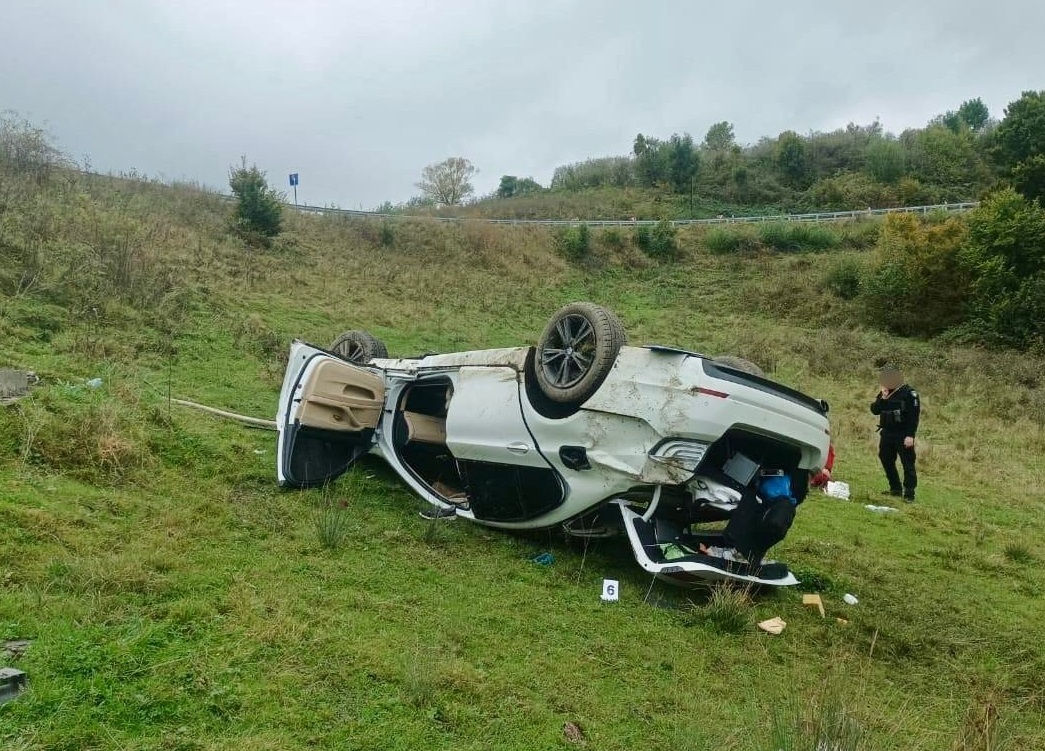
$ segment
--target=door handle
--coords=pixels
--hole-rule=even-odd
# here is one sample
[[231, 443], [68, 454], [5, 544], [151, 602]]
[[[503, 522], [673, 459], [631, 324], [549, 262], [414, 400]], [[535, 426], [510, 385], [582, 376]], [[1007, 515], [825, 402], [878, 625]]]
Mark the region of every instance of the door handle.
[[527, 444], [520, 442], [515, 442], [507, 446], [507, 450], [513, 454], [522, 455], [527, 453], [531, 449]]

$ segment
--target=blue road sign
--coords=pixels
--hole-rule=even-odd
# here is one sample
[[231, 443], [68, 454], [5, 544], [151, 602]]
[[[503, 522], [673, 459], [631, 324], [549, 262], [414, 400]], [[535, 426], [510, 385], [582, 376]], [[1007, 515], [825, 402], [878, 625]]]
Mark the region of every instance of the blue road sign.
[[293, 187], [299, 185], [299, 177], [298, 173], [291, 173], [289, 176], [289, 184]]

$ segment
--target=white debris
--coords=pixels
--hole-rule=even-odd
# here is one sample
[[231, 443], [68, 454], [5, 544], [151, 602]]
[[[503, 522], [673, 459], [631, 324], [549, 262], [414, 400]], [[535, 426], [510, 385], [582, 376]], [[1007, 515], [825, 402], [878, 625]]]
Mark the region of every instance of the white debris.
[[843, 598], [844, 602], [849, 605], [855, 605], [859, 602], [857, 597], [849, 593], [846, 593]]
[[846, 500], [850, 500], [850, 488], [847, 483], [839, 481], [828, 481], [825, 487], [824, 492], [828, 495], [839, 499]]
[[758, 628], [766, 632], [774, 635], [778, 635], [783, 631], [787, 624], [781, 617], [775, 617], [758, 623]]
[[881, 506], [870, 504], [866, 504], [865, 508], [870, 511], [880, 513], [886, 513], [898, 511], [896, 508], [888, 506]]

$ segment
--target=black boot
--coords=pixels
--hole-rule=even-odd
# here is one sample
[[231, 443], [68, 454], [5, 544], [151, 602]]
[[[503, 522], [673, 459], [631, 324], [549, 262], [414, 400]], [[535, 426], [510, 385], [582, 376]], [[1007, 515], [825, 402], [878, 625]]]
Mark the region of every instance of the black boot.
[[906, 503], [915, 503], [915, 494], [913, 490], [908, 490], [903, 493], [903, 498]]

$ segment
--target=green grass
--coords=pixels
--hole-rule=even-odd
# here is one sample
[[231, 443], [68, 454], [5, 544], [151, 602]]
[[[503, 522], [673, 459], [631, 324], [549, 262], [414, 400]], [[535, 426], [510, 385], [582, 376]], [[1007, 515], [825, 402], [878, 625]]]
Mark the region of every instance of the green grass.
[[[167, 228], [142, 245], [141, 269], [179, 271], [159, 316], [155, 305], [99, 298], [91, 316], [56, 282], [47, 293], [0, 296], [0, 365], [33, 368], [44, 380], [32, 397], [0, 411], [0, 639], [34, 640], [17, 665], [30, 675], [30, 692], [0, 708], [0, 747], [15, 749], [527, 749], [564, 747], [563, 723], [576, 722], [591, 748], [773, 749], [785, 727], [808, 728], [811, 716], [857, 723], [865, 749], [985, 748], [983, 724], [1002, 728], [1013, 749], [1045, 748], [1040, 630], [1045, 572], [1033, 544], [1045, 531], [1042, 359], [896, 338], [856, 326], [851, 304], [823, 288], [824, 270], [853, 250], [742, 257], [710, 254], [703, 232], [681, 230], [677, 263], [654, 264], [631, 246], [592, 233], [593, 263], [575, 268], [554, 252], [554, 236], [544, 230], [396, 221], [391, 238], [380, 223], [292, 215], [285, 235], [270, 252], [250, 251], [226, 234], [222, 208], [189, 191], [120, 185], [83, 185], [93, 215], [56, 192], [45, 199], [66, 230], [107, 232], [114, 213], [136, 226]], [[838, 476], [852, 485], [852, 503], [811, 495], [776, 554], [808, 584], [794, 590], [756, 593], [740, 604], [651, 584], [620, 540], [568, 546], [557, 532], [517, 536], [417, 516], [418, 502], [381, 464], [366, 462], [324, 492], [279, 492], [274, 483], [274, 436], [167, 404], [167, 394], [259, 416], [273, 415], [286, 345], [294, 335], [323, 344], [345, 328], [369, 328], [397, 354], [533, 342], [551, 311], [572, 299], [593, 299], [618, 311], [633, 343], [657, 342], [751, 358], [780, 379], [831, 401]], [[925, 400], [919, 503], [887, 517], [864, 511], [881, 489], [869, 404], [877, 357], [901, 360]], [[816, 590], [825, 598], [828, 619], [800, 606], [800, 593]], [[789, 624], [779, 637], [758, 632], [752, 624], [777, 615]], [[621, 580], [621, 602], [599, 602], [602, 578]], [[543, 550], [556, 557], [551, 567], [531, 562]], [[153, 290], [153, 272], [136, 278], [143, 291]], [[100, 390], [81, 385], [99, 375]]]

